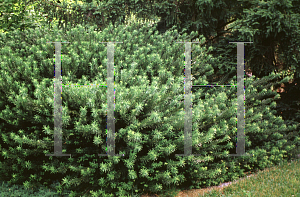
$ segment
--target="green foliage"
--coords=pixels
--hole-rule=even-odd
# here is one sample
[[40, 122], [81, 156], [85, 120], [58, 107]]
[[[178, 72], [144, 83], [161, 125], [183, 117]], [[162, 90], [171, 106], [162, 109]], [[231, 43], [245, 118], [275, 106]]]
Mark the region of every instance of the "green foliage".
[[[189, 1], [167, 1], [155, 0], [151, 1], [121, 0], [111, 0], [98, 2], [84, 1], [80, 3], [71, 3], [66, 4], [64, 0], [61, 4], [50, 2], [45, 2], [41, 4], [44, 9], [51, 19], [58, 19], [58, 28], [74, 27], [75, 24], [90, 25], [97, 25], [97, 31], [102, 30], [111, 22], [116, 26], [120, 24], [124, 24], [126, 16], [134, 13], [138, 18], [149, 19], [160, 17], [162, 26], [159, 26], [162, 32], [175, 26], [179, 33], [185, 30], [189, 34], [193, 31], [197, 31], [199, 35], [203, 35], [207, 39], [205, 44], [214, 43], [215, 50], [213, 54], [219, 55], [218, 50], [220, 49], [225, 50], [229, 40], [223, 37], [235, 31], [240, 33], [234, 34], [234, 40], [255, 41], [245, 49], [252, 55], [246, 56], [247, 68], [251, 68], [253, 75], [261, 78], [268, 75], [276, 69], [276, 72], [290, 68], [295, 72], [297, 69], [296, 77], [298, 76], [299, 46], [299, 8], [298, 10], [299, 1], [288, 0], [284, 1], [279, 0], [267, 1], [232, 1], [228, 0], [208, 1], [199, 0]], [[215, 76], [219, 76], [226, 72], [235, 62], [230, 62], [227, 55], [226, 59], [229, 64], [224, 63], [221, 65], [228, 65], [226, 69], [215, 68]], [[233, 46], [229, 53], [235, 52], [235, 47]]]
[[253, 74], [259, 77], [266, 76], [276, 69], [278, 71], [282, 70], [286, 71], [290, 68], [293, 72], [297, 70], [295, 77], [300, 78], [300, 69], [299, 65], [300, 53], [300, 38], [299, 36], [300, 28], [299, 24], [300, 14], [295, 8], [299, 3], [299, 1], [287, 0], [284, 1], [280, 0], [273, 0], [271, 1], [259, 1], [255, 2], [251, 8], [243, 10], [247, 17], [238, 20], [231, 24], [234, 30], [238, 31], [240, 40], [253, 41], [253, 44], [250, 44], [247, 50], [250, 55], [246, 59], [248, 66], [253, 72]]
[[[246, 70], [250, 69], [255, 76], [261, 78], [268, 75], [272, 72], [281, 73], [280, 81], [286, 76], [292, 76], [293, 80], [281, 84], [285, 91], [281, 95], [281, 99], [277, 101], [276, 114], [282, 116], [286, 123], [287, 124], [296, 123], [300, 123], [300, 102], [298, 94], [300, 93], [300, 88], [299, 84], [300, 80], [300, 69], [299, 65], [300, 55], [300, 37], [299, 21], [300, 17], [299, 6], [300, 1], [287, 0], [285, 1], [277, 0], [271, 1], [251, 1], [252, 7], [244, 10], [246, 17], [240, 19], [229, 25], [235, 33], [228, 39], [226, 37], [225, 41], [234, 39], [248, 41], [253, 41], [253, 44], [248, 44], [245, 48], [245, 53], [250, 55], [245, 56]], [[215, 47], [222, 50], [225, 42], [222, 42], [221, 44]], [[227, 53], [231, 54], [235, 52], [233, 49], [231, 53], [227, 49]], [[217, 51], [216, 54], [222, 53], [225, 51]], [[228, 56], [224, 56], [225, 62], [228, 58]]]
[[0, 21], [0, 28], [1, 32], [5, 32], [12, 31], [16, 29], [20, 29], [22, 31], [27, 28], [33, 28], [39, 26], [41, 26], [43, 20], [41, 19], [41, 15], [36, 13], [31, 10], [34, 6], [34, 5], [38, 5], [38, 2], [27, 1], [23, 0], [5, 0], [4, 2], [0, 3], [0, 14], [1, 12]]
[[[245, 82], [246, 92], [246, 152], [255, 156], [234, 158], [227, 155], [235, 152], [236, 118], [236, 87], [193, 88], [193, 125], [192, 138], [193, 154], [201, 154], [202, 156], [178, 157], [174, 154], [182, 154], [184, 149], [184, 112], [183, 108], [184, 90], [184, 44], [174, 41], [189, 41], [196, 33], [180, 35], [177, 30], [168, 31], [163, 35], [159, 35], [149, 23], [144, 24], [131, 21], [129, 25], [121, 25], [115, 28], [111, 24], [101, 32], [93, 31], [97, 26], [85, 27], [80, 25], [67, 32], [55, 29], [27, 29], [23, 32], [17, 31], [1, 34], [0, 43], [1, 78], [0, 123], [1, 144], [0, 175], [11, 183], [23, 183], [25, 188], [37, 187], [41, 185], [50, 185], [52, 180], [59, 180], [60, 185], [55, 186], [59, 194], [65, 189], [74, 191], [70, 196], [76, 196], [89, 189], [91, 194], [124, 196], [135, 193], [148, 192], [162, 193], [171, 187], [190, 188], [214, 185], [226, 180], [242, 176], [244, 171], [263, 168], [291, 157], [300, 139], [287, 134], [296, 131], [296, 125], [286, 127], [281, 118], [274, 116], [272, 108], [276, 106], [273, 97], [278, 94], [269, 90], [270, 82], [280, 76], [273, 73], [269, 76], [261, 79], [248, 78]], [[53, 44], [47, 44], [46, 41], [67, 41], [71, 44], [62, 44], [62, 76], [63, 84], [105, 84], [107, 76], [106, 64], [107, 53], [106, 44], [98, 43], [108, 41], [123, 42], [114, 45], [115, 83], [115, 130], [116, 154], [124, 154], [124, 157], [100, 157], [96, 155], [106, 153], [106, 87], [65, 87], [62, 92], [63, 148], [63, 153], [73, 154], [71, 158], [61, 157], [46, 157], [45, 154], [53, 153], [53, 57], [54, 49]], [[212, 49], [193, 44], [193, 85], [212, 83], [210, 76], [214, 73], [213, 66], [219, 60], [208, 54]], [[200, 35], [198, 41], [205, 42], [205, 38]], [[236, 76], [228, 82], [235, 84]], [[291, 79], [287, 77], [278, 83]]]
[[[62, 1], [60, 4], [55, 1], [42, 1], [40, 7], [35, 7], [40, 10], [42, 6], [43, 13], [47, 13], [47, 18], [48, 24], [52, 27], [61, 29], [61, 28], [65, 31], [70, 30], [78, 24], [80, 24], [84, 26], [97, 25], [96, 29], [99, 31], [104, 29], [111, 22], [116, 26], [119, 22], [124, 23], [125, 17], [131, 13], [127, 11], [127, 6], [126, 2], [122, 1], [117, 1], [112, 3], [111, 1], [103, 1], [99, 2], [91, 1], [71, 1]], [[58, 21], [56, 25], [53, 24], [54, 21]]]
[[[33, 188], [29, 189], [27, 189], [23, 186], [13, 185], [7, 184], [9, 183], [2, 182], [0, 188], [1, 186], [1, 196], [11, 196], [16, 197], [20, 196], [25, 197], [41, 197], [39, 196], [48, 197], [61, 196], [63, 195], [59, 195], [55, 192], [50, 189], [43, 187], [42, 187], [37, 190]], [[63, 194], [66, 195], [70, 193], [70, 191], [64, 191]], [[56, 185], [58, 185], [57, 181], [56, 184], [52, 184], [52, 188], [53, 187]]]

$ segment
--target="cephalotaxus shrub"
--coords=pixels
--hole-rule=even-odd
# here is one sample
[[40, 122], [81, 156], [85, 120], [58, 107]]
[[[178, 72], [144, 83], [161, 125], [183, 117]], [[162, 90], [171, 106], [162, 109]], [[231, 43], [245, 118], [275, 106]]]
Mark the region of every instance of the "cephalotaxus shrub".
[[[26, 188], [49, 184], [56, 179], [61, 183], [57, 190], [69, 189], [74, 191], [72, 195], [89, 191], [90, 194], [123, 196], [134, 193], [149, 192], [159, 193], [170, 187], [194, 187], [215, 185], [223, 181], [243, 175], [243, 171], [253, 168], [262, 168], [269, 164], [279, 162], [296, 146], [286, 146], [287, 141], [282, 134], [296, 128], [283, 125], [280, 117], [275, 117], [270, 108], [275, 106], [271, 99], [265, 99], [266, 96], [273, 97], [277, 92], [268, 91], [265, 87], [274, 75], [257, 82], [250, 78], [246, 80], [246, 136], [245, 149], [252, 157], [229, 157], [228, 153], [235, 153], [236, 117], [236, 87], [193, 88], [192, 154], [201, 154], [201, 156], [174, 156], [184, 152], [184, 87], [185, 45], [175, 41], [187, 41], [195, 35], [178, 34], [176, 30], [167, 31], [164, 35], [158, 35], [149, 24], [132, 23], [129, 25], [109, 26], [102, 32], [93, 31], [94, 27], [86, 28], [79, 26], [65, 33], [59, 30], [39, 29], [30, 29], [23, 32], [15, 31], [1, 36], [1, 47], [0, 51], [1, 69], [0, 131], [1, 135], [1, 177], [13, 183], [22, 183]], [[53, 154], [54, 119], [53, 115], [54, 93], [53, 83], [54, 69], [54, 44], [45, 42], [66, 41], [70, 44], [62, 44], [62, 84], [106, 84], [107, 74], [107, 44], [98, 42], [124, 42], [114, 44], [115, 100], [115, 153], [125, 156], [106, 157], [97, 155], [106, 153], [106, 128], [107, 90], [106, 86], [80, 87], [62, 87], [63, 153], [72, 154], [71, 158], [67, 157], [48, 157], [44, 154]], [[192, 84], [211, 84], [207, 79], [213, 72], [215, 59], [206, 54], [210, 49], [198, 47], [201, 44], [192, 44], [193, 58], [192, 70], [193, 78]], [[236, 84], [236, 78], [232, 78], [231, 84]], [[300, 140], [296, 138], [292, 143], [297, 144]], [[204, 42], [203, 36], [199, 41]]]

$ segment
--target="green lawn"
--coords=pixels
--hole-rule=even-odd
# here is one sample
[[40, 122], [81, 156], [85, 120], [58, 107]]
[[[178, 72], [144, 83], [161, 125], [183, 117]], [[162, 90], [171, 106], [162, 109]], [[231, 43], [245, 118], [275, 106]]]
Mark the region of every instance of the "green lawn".
[[296, 197], [300, 197], [300, 161], [299, 159], [290, 163], [282, 164], [272, 168], [261, 171], [257, 173], [253, 176], [236, 183], [231, 184], [220, 191], [212, 190], [204, 195], [198, 195], [201, 196], [214, 196], [239, 197], [246, 196], [244, 197], [253, 196], [264, 196], [277, 197], [284, 196], [289, 197], [293, 196]]

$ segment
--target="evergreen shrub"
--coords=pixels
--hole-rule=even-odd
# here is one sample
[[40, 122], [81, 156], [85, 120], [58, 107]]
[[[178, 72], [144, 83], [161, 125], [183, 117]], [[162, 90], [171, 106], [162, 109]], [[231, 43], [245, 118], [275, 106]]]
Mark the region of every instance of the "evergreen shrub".
[[[41, 197], [39, 196], [48, 197], [67, 196], [71, 192], [67, 190], [62, 192], [61, 194], [56, 194], [58, 193], [52, 190], [54, 189], [50, 189], [46, 187], [42, 187], [37, 190], [35, 187], [35, 189], [31, 188], [25, 188], [24, 186], [20, 185], [15, 185], [9, 184], [5, 182], [2, 182], [0, 186], [1, 187], [0, 192], [1, 190], [1, 196], [9, 197], [7, 196], [14, 197]], [[56, 182], [49, 187], [52, 188], [60, 184], [57, 182]]]
[[[201, 156], [174, 156], [184, 152], [184, 57], [185, 45], [174, 41], [189, 41], [195, 34], [179, 34], [174, 28], [160, 36], [152, 25], [133, 22], [129, 25], [109, 26], [102, 32], [93, 31], [94, 27], [86, 27], [78, 26], [63, 34], [61, 30], [41, 29], [29, 29], [22, 32], [17, 30], [0, 36], [1, 88], [0, 107], [0, 151], [0, 172], [2, 179], [12, 184], [23, 184], [25, 188], [37, 188], [42, 185], [48, 186], [58, 179], [59, 185], [55, 187], [59, 194], [66, 189], [71, 191], [70, 196], [81, 195], [87, 191], [94, 196], [125, 196], [140, 193], [162, 193], [167, 189], [174, 187], [189, 189], [211, 186], [243, 176], [243, 172], [250, 171], [279, 163], [283, 159], [291, 158], [299, 141], [299, 134], [295, 125], [286, 127], [281, 117], [274, 116], [275, 99], [280, 95], [270, 90], [268, 81], [279, 76], [273, 73], [262, 79], [246, 78], [245, 83], [246, 90], [245, 141], [245, 152], [254, 156], [231, 157], [227, 154], [235, 154], [236, 118], [237, 106], [236, 87], [205, 87], [192, 89], [193, 108], [192, 141], [192, 154], [201, 154]], [[106, 154], [106, 110], [107, 104], [106, 87], [62, 87], [63, 153], [72, 154], [71, 158], [67, 157], [48, 157], [44, 154], [53, 154], [54, 140], [53, 136], [54, 122], [53, 112], [54, 106], [53, 72], [54, 68], [54, 45], [47, 42], [68, 41], [70, 44], [62, 44], [62, 84], [106, 84], [107, 72], [107, 44], [98, 42], [125, 42], [114, 44], [115, 98], [115, 152], [125, 156], [101, 157], [97, 154]], [[208, 54], [211, 48], [202, 47], [198, 44], [192, 44], [192, 63], [193, 85], [210, 84], [209, 78], [213, 73], [217, 60]], [[236, 84], [236, 77], [232, 77], [230, 84]], [[202, 35], [196, 41], [205, 42]], [[285, 77], [279, 84], [290, 79]]]

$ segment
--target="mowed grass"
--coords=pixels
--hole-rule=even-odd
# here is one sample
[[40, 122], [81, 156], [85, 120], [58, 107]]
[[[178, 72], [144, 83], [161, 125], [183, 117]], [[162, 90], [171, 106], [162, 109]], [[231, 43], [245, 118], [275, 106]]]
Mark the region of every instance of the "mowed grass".
[[281, 163], [277, 166], [272, 167], [256, 173], [252, 176], [236, 182], [234, 182], [230, 185], [226, 187], [220, 188], [215, 188], [208, 191], [204, 189], [197, 194], [195, 193], [191, 195], [187, 194], [179, 195], [176, 196], [203, 197], [215, 197], [219, 196], [234, 197], [260, 197], [264, 196], [269, 197], [300, 197], [300, 160], [298, 159], [289, 163], [286, 161]]

